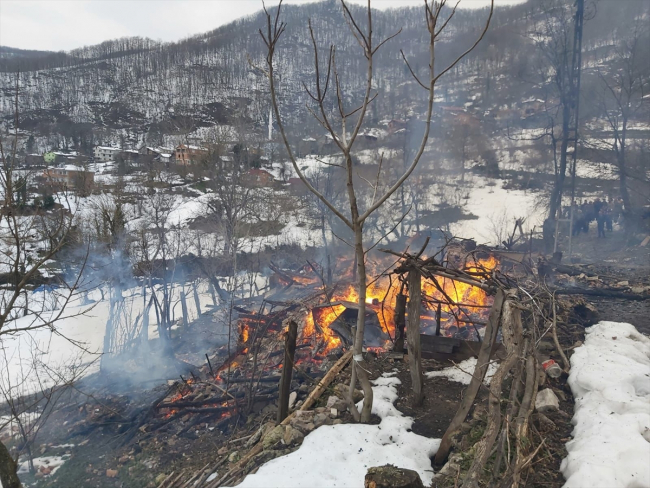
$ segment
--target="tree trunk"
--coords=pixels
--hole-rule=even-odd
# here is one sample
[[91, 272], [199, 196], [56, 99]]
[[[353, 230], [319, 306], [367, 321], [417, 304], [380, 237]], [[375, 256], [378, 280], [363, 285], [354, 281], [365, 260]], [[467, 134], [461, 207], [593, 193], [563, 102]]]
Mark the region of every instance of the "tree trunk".
[[14, 460], [4, 444], [0, 442], [0, 481], [3, 488], [21, 488], [21, 483], [18, 477], [17, 472], [18, 467], [16, 462]]
[[365, 326], [366, 302], [367, 291], [366, 286], [366, 271], [362, 237], [363, 227], [356, 219], [358, 215], [355, 219], [355, 247], [356, 265], [359, 293], [358, 306], [357, 327], [353, 350], [353, 365], [362, 388], [364, 395], [363, 407], [360, 413], [360, 422], [369, 422], [370, 420], [373, 398], [373, 393], [372, 389], [363, 359], [363, 346]]
[[199, 297], [197, 289], [197, 284], [195, 281], [193, 284], [193, 297], [194, 299], [197, 312], [197, 318], [200, 317], [201, 313], [201, 306]]
[[418, 406], [422, 404], [424, 398], [423, 389], [423, 380], [421, 358], [420, 334], [421, 294], [421, 277], [420, 272], [415, 269], [411, 269], [408, 276], [409, 297], [408, 306], [408, 322], [407, 333], [409, 365], [411, 376], [413, 391], [413, 405]]

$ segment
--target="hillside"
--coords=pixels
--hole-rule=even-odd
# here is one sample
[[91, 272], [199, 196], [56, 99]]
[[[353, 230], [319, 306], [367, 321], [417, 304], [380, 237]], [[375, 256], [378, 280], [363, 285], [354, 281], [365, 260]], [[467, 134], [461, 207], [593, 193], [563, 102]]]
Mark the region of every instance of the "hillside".
[[[243, 123], [265, 133], [268, 122], [269, 102], [266, 83], [249, 65], [248, 58], [256, 65], [263, 64], [264, 52], [258, 29], [265, 23], [261, 13], [177, 43], [161, 44], [147, 39], [125, 38], [64, 53], [33, 52], [4, 48], [0, 52], [0, 112], [5, 124], [12, 124], [16, 74], [19, 70], [21, 129], [35, 135], [42, 149], [75, 145], [88, 148], [97, 143], [117, 143], [134, 147], [145, 141], [160, 141], [164, 135], [185, 135], [202, 126]], [[534, 52], [534, 33], [546, 14], [540, 2], [531, 1], [514, 7], [497, 7], [490, 32], [482, 44], [456, 69], [441, 81], [438, 100], [457, 107], [471, 104], [476, 113], [513, 106], [529, 99], [548, 98], [546, 83], [535, 82], [538, 59]], [[279, 59], [283, 108], [297, 126], [316, 129], [303, 108], [307, 99], [300, 82], [310, 82], [313, 71], [313, 57], [307, 27], [307, 19], [312, 19], [322, 56], [330, 44], [335, 44], [337, 66], [346, 68], [342, 83], [347, 97], [354, 98], [364, 74], [359, 49], [342, 19], [340, 4], [334, 0], [319, 3], [286, 7], [285, 18], [288, 25]], [[375, 124], [383, 118], [401, 118], [413, 111], [418, 114], [422, 91], [411, 80], [399, 54], [402, 48], [416, 71], [425, 69], [427, 60], [424, 23], [421, 8], [403, 8], [375, 13], [373, 30], [378, 40], [402, 27], [402, 33], [378, 52], [376, 60], [377, 88], [379, 94], [369, 121]], [[586, 59], [606, 59], [617, 28], [629, 23], [634, 13], [632, 7], [615, 8], [608, 2], [599, 5], [599, 15], [585, 25]], [[449, 35], [440, 44], [436, 58], [437, 66], [442, 67], [473, 42], [473, 36], [486, 17], [486, 10], [461, 10], [452, 21]], [[605, 30], [598, 27], [604, 21], [611, 27]]]

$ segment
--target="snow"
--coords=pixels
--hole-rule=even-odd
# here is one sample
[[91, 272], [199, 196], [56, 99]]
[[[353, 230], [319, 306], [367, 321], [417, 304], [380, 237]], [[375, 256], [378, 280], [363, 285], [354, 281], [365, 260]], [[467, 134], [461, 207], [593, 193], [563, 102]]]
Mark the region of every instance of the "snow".
[[650, 486], [650, 339], [637, 331], [630, 323], [600, 322], [587, 330], [585, 343], [576, 349], [571, 359], [571, 370], [568, 381], [575, 398], [575, 406], [573, 439], [566, 444], [568, 455], [562, 462], [561, 470], [567, 480], [564, 488], [633, 488]]
[[[448, 380], [457, 382], [465, 385], [469, 385], [474, 371], [477, 364], [477, 358], [470, 358], [450, 367], [437, 371], [433, 371], [425, 373], [426, 378], [441, 377], [446, 377]], [[489, 385], [492, 377], [497, 372], [498, 364], [493, 360], [488, 366], [484, 380], [484, 384]]]
[[401, 382], [389, 373], [375, 380], [373, 389], [374, 397], [372, 412], [382, 418], [380, 425], [346, 424], [320, 427], [305, 437], [303, 443], [297, 451], [266, 463], [254, 474], [248, 476], [238, 487], [245, 488], [299, 487], [324, 488], [363, 486], [365, 475], [369, 467], [390, 464], [417, 471], [426, 487], [430, 484], [433, 476], [430, 459], [438, 449], [440, 440], [428, 438], [409, 432], [414, 420], [405, 416], [394, 407], [393, 403], [397, 398], [396, 386]]

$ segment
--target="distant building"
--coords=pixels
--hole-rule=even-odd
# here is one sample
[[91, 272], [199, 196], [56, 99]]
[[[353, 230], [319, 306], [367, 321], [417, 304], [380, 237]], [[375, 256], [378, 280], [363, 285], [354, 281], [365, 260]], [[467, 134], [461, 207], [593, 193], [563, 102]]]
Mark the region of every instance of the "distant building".
[[73, 189], [85, 192], [89, 192], [92, 188], [94, 184], [94, 172], [87, 170], [81, 166], [71, 165], [66, 165], [61, 167], [48, 168], [44, 171], [43, 176], [52, 186], [61, 189]]
[[175, 150], [171, 148], [154, 147], [143, 145], [138, 151], [140, 155], [148, 156], [152, 156], [154, 160], [164, 163], [169, 163], [173, 157]]
[[174, 155], [177, 164], [185, 165], [190, 164], [199, 160], [205, 157], [208, 153], [208, 149], [198, 146], [192, 145], [188, 145], [180, 144], [175, 148]]
[[115, 157], [121, 150], [117, 148], [110, 147], [104, 146], [96, 146], [94, 149], [94, 153], [95, 161], [102, 162], [113, 161]]
[[248, 171], [244, 176], [244, 181], [252, 186], [261, 187], [270, 186], [274, 183], [274, 178], [272, 174], [265, 170], [253, 168]]
[[37, 154], [28, 154], [25, 158], [25, 165], [28, 166], [40, 166], [44, 164], [44, 156]]

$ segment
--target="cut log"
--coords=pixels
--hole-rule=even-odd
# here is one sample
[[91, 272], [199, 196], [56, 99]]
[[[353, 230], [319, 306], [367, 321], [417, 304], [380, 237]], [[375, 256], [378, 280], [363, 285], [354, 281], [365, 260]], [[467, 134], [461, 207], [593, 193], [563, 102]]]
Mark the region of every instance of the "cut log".
[[278, 424], [287, 417], [289, 408], [289, 397], [294, 361], [296, 347], [297, 333], [297, 323], [292, 320], [289, 323], [288, 331], [285, 342], [285, 352], [282, 372], [279, 389], [280, 389], [279, 402], [277, 418]]
[[424, 398], [423, 391], [423, 379], [421, 359], [420, 333], [421, 293], [421, 276], [420, 271], [414, 268], [409, 272], [408, 279], [409, 292], [408, 311], [408, 320], [407, 337], [409, 353], [409, 365], [411, 376], [413, 391], [413, 402], [414, 406], [421, 405]]
[[425, 488], [418, 473], [413, 470], [401, 468], [388, 464], [388, 465], [377, 467], [370, 467], [365, 477], [364, 488]]

